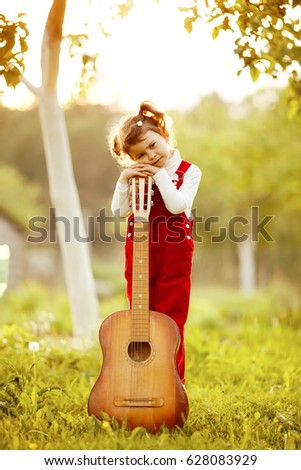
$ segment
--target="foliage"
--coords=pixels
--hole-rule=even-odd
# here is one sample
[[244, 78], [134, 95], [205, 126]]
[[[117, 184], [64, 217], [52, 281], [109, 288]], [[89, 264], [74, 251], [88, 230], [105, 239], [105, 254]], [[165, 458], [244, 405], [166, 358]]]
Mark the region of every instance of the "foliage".
[[270, 74], [274, 79], [284, 72], [288, 74], [289, 78], [291, 115], [301, 112], [301, 87], [300, 70], [301, 62], [299, 53], [301, 41], [300, 0], [266, 1], [253, 0], [233, 1], [229, 0], [207, 1], [205, 10], [203, 1], [194, 0], [194, 6], [180, 7], [180, 9], [186, 16], [184, 24], [187, 31], [191, 33], [194, 23], [201, 18], [213, 24], [212, 37], [216, 38], [221, 31], [233, 32], [237, 37], [234, 52], [242, 62], [242, 69], [238, 71], [239, 75], [244, 68], [249, 70], [252, 80], [256, 81], [261, 73]]
[[[300, 406], [299, 392], [301, 380], [299, 358], [297, 352], [300, 347], [300, 299], [289, 286], [279, 286], [247, 300], [235, 292], [207, 291], [194, 290], [192, 298], [190, 317], [187, 327], [187, 389], [190, 405], [189, 417], [183, 429], [170, 431], [163, 427], [157, 434], [151, 435], [142, 428], [136, 428], [131, 432], [117, 427], [115, 423], [108, 420], [98, 421], [87, 415], [87, 399], [100, 368], [100, 350], [95, 338], [71, 339], [67, 330], [61, 330], [61, 317], [68, 315], [57, 301], [62, 294], [51, 293], [37, 286], [26, 286], [21, 291], [8, 294], [1, 301], [1, 309], [10, 313], [9, 319], [1, 317], [0, 340], [1, 357], [0, 380], [0, 414], [1, 418], [0, 449], [235, 449], [301, 449]], [[111, 313], [118, 299], [107, 300], [105, 315]], [[52, 312], [42, 314], [40, 309], [47, 303]]]
[[[21, 77], [25, 69], [24, 59], [24, 55], [28, 49], [27, 40], [29, 33], [25, 22], [20, 20], [25, 14], [19, 12], [17, 21], [8, 20], [4, 15], [0, 15], [0, 42], [5, 43], [0, 49], [0, 76], [3, 75], [7, 86], [11, 86], [15, 88], [21, 81]], [[89, 41], [89, 24], [83, 24], [82, 31], [87, 31], [87, 33], [81, 32], [79, 35], [72, 32], [65, 35], [63, 39], [68, 45], [70, 58], [80, 57], [82, 67], [79, 79], [78, 87], [80, 94], [84, 95], [86, 86], [88, 87], [96, 72], [96, 63], [99, 53], [98, 51], [93, 53], [88, 50], [92, 48], [95, 52], [95, 42], [91, 47], [91, 41]], [[115, 8], [112, 12], [112, 16], [111, 20], [118, 17], [123, 17], [127, 15], [133, 6], [133, 1], [126, 0], [124, 3], [117, 3]], [[106, 38], [110, 36], [109, 28], [99, 18], [98, 25], [99, 35], [100, 39]]]
[[[78, 85], [80, 94], [85, 94], [85, 90], [89, 85], [95, 76], [96, 72], [96, 63], [99, 53], [89, 54], [86, 52], [85, 45], [88, 42], [89, 38], [88, 34], [69, 34], [65, 36], [65, 39], [69, 45], [69, 54], [71, 59], [79, 55], [81, 58], [82, 67], [81, 68], [80, 81]], [[110, 35], [103, 31], [103, 35]]]
[[[283, 0], [275, 2], [252, 0], [214, 0], [187, 2], [182, 0], [179, 11], [185, 14], [184, 27], [190, 33], [197, 21], [201, 19], [212, 24], [212, 37], [216, 38], [221, 31], [233, 33], [236, 37], [234, 53], [241, 59], [242, 69], [238, 70], [239, 75], [244, 68], [249, 70], [252, 80], [256, 81], [261, 74], [268, 74], [276, 78], [284, 72], [288, 75], [290, 111], [291, 118], [301, 111], [300, 56], [299, 52], [301, 37], [300, 8], [300, 0]], [[8, 86], [16, 86], [20, 79], [20, 73], [24, 72], [23, 55], [27, 49], [26, 38], [28, 34], [25, 23], [21, 21], [15, 22], [9, 21], [1, 14], [0, 30], [5, 44], [1, 49], [0, 74], [4, 75]], [[82, 60], [82, 71], [80, 79], [82, 92], [96, 72], [96, 60], [99, 53], [93, 48], [94, 52], [89, 51], [89, 36], [88, 25], [84, 24], [81, 34], [67, 34], [65, 38], [69, 45], [70, 57], [81, 56]], [[110, 21], [128, 15], [134, 5], [133, 0], [127, 0], [120, 3], [116, 2], [115, 9], [112, 9], [112, 17]], [[99, 21], [100, 39], [110, 36], [110, 27]], [[13, 52], [13, 48], [19, 42], [20, 50]], [[161, 0], [154, 0], [157, 4]]]
[[8, 19], [2, 14], [0, 14], [0, 77], [3, 76], [6, 82], [7, 86], [11, 86], [16, 87], [20, 80], [20, 76], [24, 71], [24, 54], [28, 48], [26, 40], [29, 32], [24, 21], [20, 19], [25, 15], [22, 13], [18, 13], [18, 20], [14, 22]]
[[[42, 212], [42, 206], [39, 202], [40, 188], [38, 183], [27, 180], [14, 166], [4, 164], [0, 164], [0, 213], [4, 213], [11, 220], [24, 229], [27, 229], [28, 221], [32, 216]], [[19, 204], [21, 200], [23, 204]]]

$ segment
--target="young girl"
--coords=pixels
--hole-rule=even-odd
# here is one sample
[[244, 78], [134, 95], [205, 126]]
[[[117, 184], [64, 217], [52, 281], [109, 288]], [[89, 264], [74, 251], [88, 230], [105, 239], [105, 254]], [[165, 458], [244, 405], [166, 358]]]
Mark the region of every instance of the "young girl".
[[178, 151], [171, 145], [170, 132], [167, 127], [167, 116], [148, 101], [143, 101], [137, 115], [132, 115], [122, 120], [118, 128], [112, 133], [110, 141], [112, 156], [122, 164], [130, 163], [121, 173], [114, 192], [111, 209], [116, 217], [128, 217], [127, 239], [125, 245], [125, 276], [127, 283], [127, 296], [131, 307], [132, 295], [133, 221], [129, 189], [131, 178], [152, 176], [153, 180], [153, 204], [149, 218], [149, 309], [166, 314], [172, 318], [178, 326], [181, 340], [176, 359], [180, 378], [185, 384], [185, 361], [184, 328], [187, 318], [189, 306], [191, 282], [192, 259], [194, 247], [192, 236], [192, 220], [191, 208], [201, 177], [201, 172], [198, 167], [182, 159]]

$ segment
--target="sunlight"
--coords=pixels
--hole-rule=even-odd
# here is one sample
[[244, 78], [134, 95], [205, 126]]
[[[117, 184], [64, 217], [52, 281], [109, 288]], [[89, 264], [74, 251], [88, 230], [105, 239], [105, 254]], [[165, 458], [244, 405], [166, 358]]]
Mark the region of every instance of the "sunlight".
[[[270, 79], [263, 77], [254, 84], [246, 71], [238, 78], [239, 61], [233, 53], [233, 35], [224, 32], [218, 39], [212, 40], [210, 26], [198, 23], [192, 33], [188, 35], [183, 26], [184, 16], [178, 12], [176, 3], [168, 0], [161, 0], [159, 4], [152, 0], [136, 1], [129, 15], [124, 18], [117, 17], [111, 22], [112, 10], [117, 0], [102, 2], [98, 0], [90, 1], [90, 9], [87, 2], [77, 2], [70, 0], [67, 4], [64, 33], [78, 34], [85, 31], [82, 23], [86, 23], [91, 38], [88, 44], [89, 54], [99, 53], [97, 73], [89, 89], [88, 96], [89, 102], [107, 105], [111, 104], [132, 109], [138, 106], [142, 100], [149, 99], [157, 103], [163, 108], [177, 108], [186, 109], [196, 105], [202, 95], [217, 91], [224, 99], [237, 102], [266, 83], [270, 83]], [[25, 76], [35, 85], [39, 86], [41, 80], [40, 63], [40, 48], [45, 23], [52, 1], [48, 0], [41, 2], [30, 0], [4, 0], [3, 13], [25, 12], [30, 32], [29, 43], [29, 50], [25, 57], [26, 71]], [[77, 90], [80, 67], [80, 58], [71, 60], [68, 56], [68, 45], [62, 46], [60, 74], [58, 84], [59, 102], [66, 103]], [[35, 99], [22, 83], [14, 90], [5, 90], [2, 96], [3, 105], [11, 107], [25, 108], [34, 103]], [[100, 37], [98, 23], [101, 19], [103, 28], [111, 32], [111, 36], [106, 39]]]

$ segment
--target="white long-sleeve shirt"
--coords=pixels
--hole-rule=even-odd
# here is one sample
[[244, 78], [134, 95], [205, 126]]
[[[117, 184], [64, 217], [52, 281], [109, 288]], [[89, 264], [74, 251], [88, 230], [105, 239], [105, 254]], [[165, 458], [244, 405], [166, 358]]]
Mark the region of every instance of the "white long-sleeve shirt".
[[[167, 162], [164, 168], [160, 169], [153, 177], [154, 182], [157, 186], [160, 192], [166, 207], [168, 211], [175, 215], [184, 211], [188, 218], [190, 217], [192, 205], [202, 176], [201, 170], [196, 165], [192, 164], [188, 169], [184, 175], [182, 186], [178, 190], [173, 182], [177, 177], [176, 172], [182, 160], [179, 151], [175, 150], [174, 154]], [[113, 214], [117, 217], [126, 217], [131, 214], [132, 210], [129, 204], [129, 184], [121, 183], [117, 181], [112, 201], [111, 207]]]

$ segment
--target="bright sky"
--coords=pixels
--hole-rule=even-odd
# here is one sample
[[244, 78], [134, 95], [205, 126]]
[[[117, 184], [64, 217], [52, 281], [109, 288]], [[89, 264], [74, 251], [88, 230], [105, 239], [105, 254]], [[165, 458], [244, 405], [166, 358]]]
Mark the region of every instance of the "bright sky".
[[[118, 104], [128, 109], [135, 110], [143, 100], [150, 99], [163, 109], [177, 108], [186, 109], [197, 104], [201, 96], [216, 91], [225, 99], [231, 101], [239, 101], [245, 96], [266, 85], [276, 85], [267, 77], [262, 77], [254, 84], [246, 71], [237, 77], [239, 62], [233, 52], [234, 38], [229, 34], [222, 34], [215, 41], [211, 37], [211, 31], [208, 25], [197, 23], [192, 33], [188, 35], [183, 26], [184, 15], [178, 12], [176, 7], [181, 4], [180, 0], [160, 0], [159, 4], [152, 0], [137, 0], [129, 16], [109, 24], [110, 8], [118, 0], [90, 0], [92, 10], [87, 7], [89, 0], [67, 0], [67, 7], [64, 32], [83, 33], [82, 20], [89, 22], [89, 30], [94, 38], [89, 51], [94, 54], [100, 44], [100, 52], [97, 75], [90, 93], [90, 100], [97, 103], [108, 104]], [[14, 20], [13, 13], [22, 12], [27, 14], [26, 20], [30, 31], [29, 50], [25, 57], [26, 71], [25, 76], [35, 85], [40, 86], [40, 48], [44, 26], [52, 1], [48, 0], [2, 0], [1, 12]], [[64, 50], [62, 50], [59, 84], [59, 96], [62, 103], [70, 98], [78, 77], [78, 64], [72, 63]], [[33, 103], [34, 98], [22, 83], [14, 90], [5, 91], [2, 102], [4, 106], [25, 107]], [[106, 29], [112, 30], [111, 37], [105, 40], [96, 35], [96, 21], [101, 19]]]

